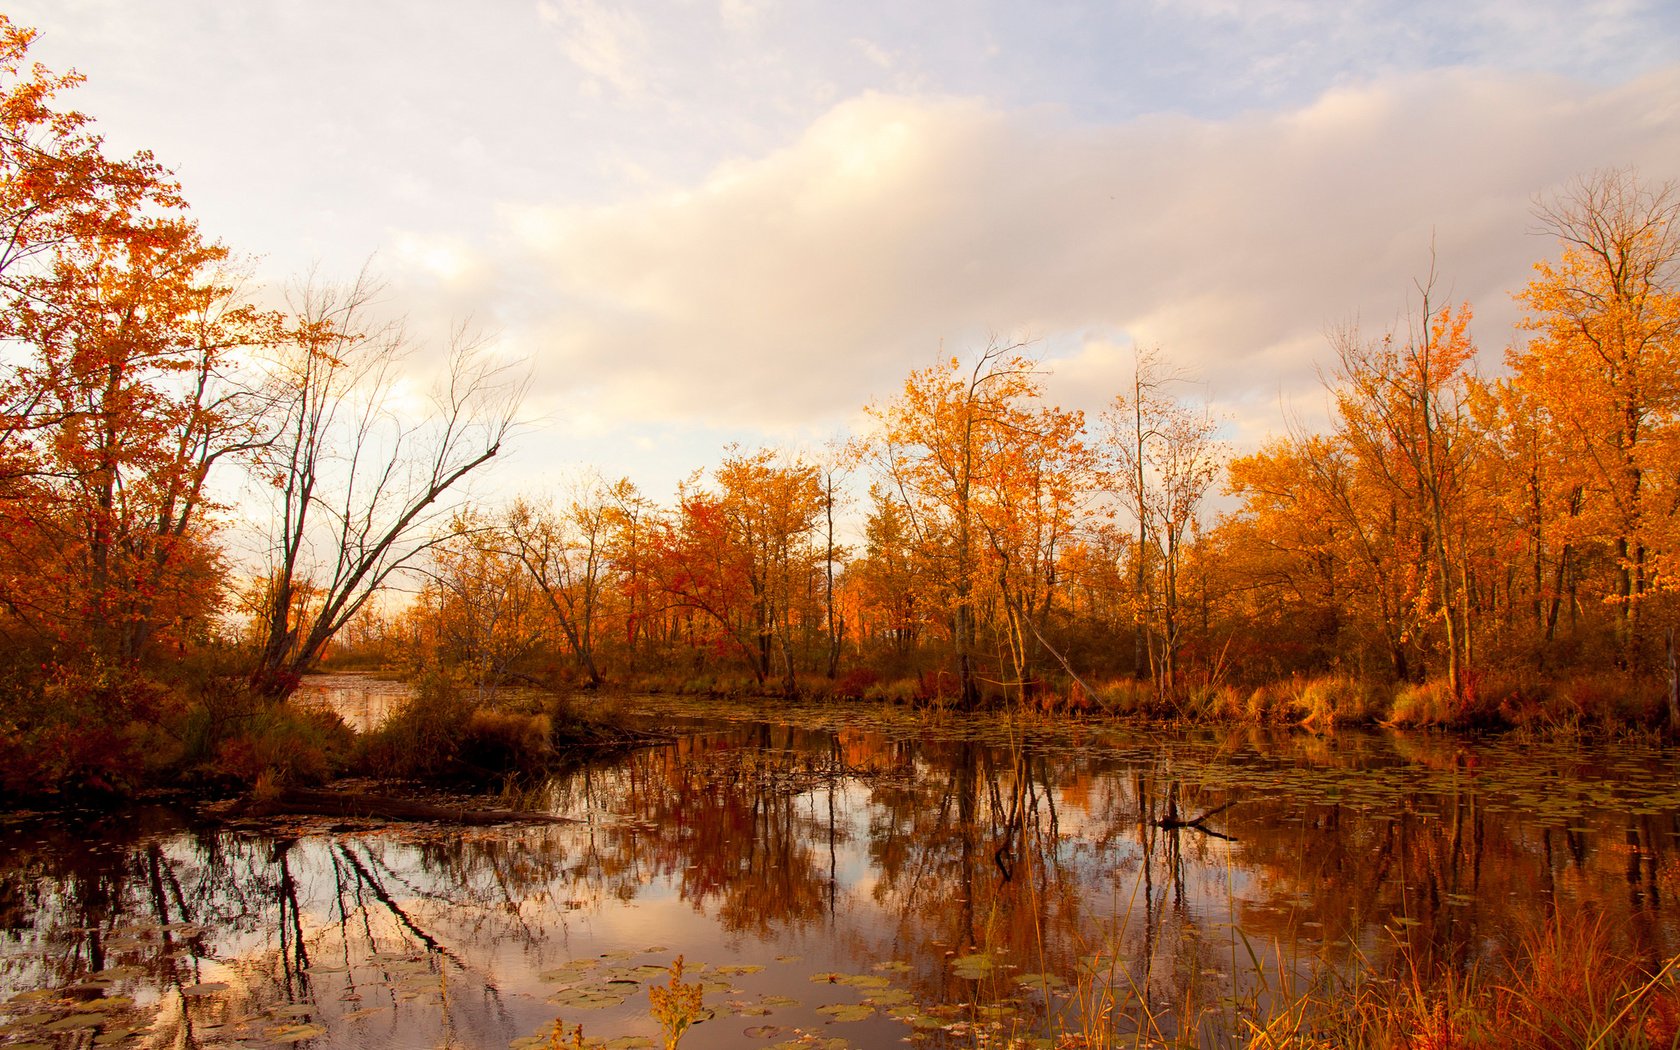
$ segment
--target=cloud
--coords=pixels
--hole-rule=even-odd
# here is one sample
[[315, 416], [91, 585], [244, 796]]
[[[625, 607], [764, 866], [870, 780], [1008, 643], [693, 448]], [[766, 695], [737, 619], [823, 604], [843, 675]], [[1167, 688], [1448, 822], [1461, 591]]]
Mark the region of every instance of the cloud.
[[563, 54], [591, 79], [586, 83], [597, 88], [601, 83], [625, 95], [638, 95], [644, 90], [641, 55], [646, 43], [646, 33], [640, 19], [631, 11], [594, 0], [562, 0], [557, 4], [544, 2], [538, 6], [539, 17], [546, 23], [561, 28]]
[[587, 389], [597, 414], [788, 430], [830, 427], [871, 398], [890, 396], [908, 369], [982, 344], [991, 333], [1034, 336], [1063, 366], [1055, 387], [1065, 403], [1095, 408], [1120, 384], [1126, 360], [1111, 345], [1157, 344], [1226, 402], [1280, 423], [1278, 399], [1312, 398], [1327, 326], [1355, 317], [1373, 334], [1398, 322], [1434, 251], [1444, 296], [1473, 303], [1479, 340], [1494, 362], [1513, 329], [1511, 294], [1552, 246], [1527, 234], [1533, 198], [1583, 170], [1632, 163], [1656, 179], [1680, 174], [1680, 69], [1598, 91], [1555, 77], [1440, 72], [1331, 91], [1303, 109], [1217, 121], [1162, 116], [1113, 125], [1077, 125], [1053, 110], [1003, 110], [969, 99], [862, 94], [833, 108], [782, 150], [725, 164], [692, 188], [603, 207], [510, 208], [503, 217], [523, 248], [518, 266], [542, 386]]

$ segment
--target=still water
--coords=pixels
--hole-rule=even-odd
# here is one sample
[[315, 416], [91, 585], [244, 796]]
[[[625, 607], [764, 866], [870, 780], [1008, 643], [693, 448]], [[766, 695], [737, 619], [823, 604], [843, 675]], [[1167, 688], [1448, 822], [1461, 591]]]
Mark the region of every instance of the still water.
[[929, 726], [890, 714], [825, 707], [788, 713], [679, 707], [650, 698], [638, 703], [649, 721], [676, 729], [672, 742], [602, 759], [557, 777], [519, 800], [580, 823], [467, 828], [321, 818], [244, 821], [222, 812], [152, 809], [92, 820], [8, 818], [0, 835], [0, 1045], [54, 1047], [544, 1047], [553, 1021], [582, 1026], [591, 1046], [662, 1046], [648, 996], [680, 954], [707, 1017], [682, 1037], [683, 1048], [1049, 1045], [1112, 1006], [1118, 1029], [1227, 1046], [1278, 989], [1359, 975], [1381, 979], [1401, 966], [1490, 967], [1547, 921], [1598, 922], [1611, 941], [1657, 964], [1680, 949], [1675, 907], [1680, 795], [1671, 752], [1636, 746], [1594, 747], [1384, 734], [1315, 736], [1247, 730], [1176, 732], [950, 718]]

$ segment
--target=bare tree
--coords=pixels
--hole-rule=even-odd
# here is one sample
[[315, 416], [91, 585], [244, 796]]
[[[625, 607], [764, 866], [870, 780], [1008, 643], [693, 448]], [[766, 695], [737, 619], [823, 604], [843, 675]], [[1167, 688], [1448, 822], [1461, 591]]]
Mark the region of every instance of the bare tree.
[[1149, 669], [1163, 698], [1171, 695], [1176, 687], [1177, 657], [1183, 634], [1180, 616], [1179, 577], [1184, 548], [1200, 504], [1222, 467], [1226, 456], [1225, 446], [1215, 438], [1218, 425], [1205, 406], [1192, 406], [1173, 397], [1168, 388], [1183, 377], [1163, 368], [1156, 350], [1137, 353], [1130, 391], [1119, 393], [1105, 413], [1112, 490], [1134, 518], [1137, 530], [1135, 575], [1137, 674]]
[[258, 466], [277, 503], [264, 598], [264, 639], [252, 679], [267, 693], [284, 696], [319, 660], [332, 636], [396, 573], [448, 533], [438, 528], [454, 508], [445, 497], [467, 476], [494, 458], [513, 429], [528, 379], [459, 329], [451, 339], [445, 371], [423, 416], [400, 402], [410, 347], [399, 325], [375, 322], [369, 315], [378, 290], [365, 273], [345, 288], [306, 285], [294, 299], [298, 333], [274, 369], [279, 391], [272, 438]]

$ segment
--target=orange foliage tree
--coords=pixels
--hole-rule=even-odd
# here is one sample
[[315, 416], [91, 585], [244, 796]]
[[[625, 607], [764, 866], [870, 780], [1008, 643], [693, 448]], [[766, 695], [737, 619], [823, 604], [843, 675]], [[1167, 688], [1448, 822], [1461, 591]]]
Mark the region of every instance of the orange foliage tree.
[[1083, 439], [1083, 416], [1042, 402], [1039, 365], [1017, 347], [992, 345], [967, 365], [957, 358], [911, 373], [898, 400], [869, 408], [879, 427], [872, 453], [885, 489], [897, 497], [921, 554], [919, 560], [948, 630], [955, 662], [959, 703], [970, 707], [979, 700], [978, 631], [988, 627], [1008, 665], [1009, 678], [997, 680], [1024, 692], [1034, 683], [1034, 655], [1044, 643], [1042, 624], [1055, 601], [1057, 552], [1079, 528], [1093, 463]]
[[1680, 408], [1680, 192], [1674, 183], [1647, 185], [1629, 170], [1604, 171], [1577, 180], [1538, 214], [1561, 244], [1559, 259], [1536, 264], [1536, 276], [1519, 297], [1530, 312], [1526, 326], [1534, 335], [1507, 355], [1515, 386], [1556, 436], [1561, 487], [1579, 495], [1560, 531], [1565, 542], [1603, 546], [1613, 561], [1613, 585], [1608, 597], [1617, 610], [1624, 663], [1632, 667], [1641, 657], [1642, 623], [1648, 599], [1671, 586], [1676, 548], [1675, 427]]
[[180, 646], [186, 633], [202, 626], [217, 600], [216, 554], [209, 537], [207, 479], [215, 463], [257, 444], [262, 399], [249, 380], [249, 352], [277, 339], [277, 318], [244, 302], [224, 248], [206, 242], [188, 218], [174, 181], [145, 154], [120, 162], [106, 160], [80, 114], [52, 110], [52, 95], [77, 80], [21, 67], [33, 34], [0, 18], [0, 71], [7, 83], [0, 109], [0, 220], [7, 225], [8, 247], [0, 261], [0, 289], [6, 300], [0, 328], [16, 355], [0, 393], [0, 563], [0, 600], [8, 611], [7, 633], [64, 651], [89, 650], [113, 665], [133, 664], [166, 639]]

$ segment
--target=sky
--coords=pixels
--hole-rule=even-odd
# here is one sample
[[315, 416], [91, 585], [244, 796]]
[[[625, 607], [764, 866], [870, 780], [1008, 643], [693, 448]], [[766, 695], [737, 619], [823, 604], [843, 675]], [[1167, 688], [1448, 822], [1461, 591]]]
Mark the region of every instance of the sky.
[[1432, 266], [1437, 301], [1469, 302], [1485, 372], [1522, 336], [1513, 295], [1556, 246], [1541, 233], [1533, 209], [1580, 175], [1633, 166], [1648, 183], [1680, 178], [1680, 5], [1668, 0], [1123, 0], [1109, 4], [734, 0], [628, 4], [589, 0], [12, 0], [5, 12], [42, 32], [34, 57], [88, 78], [70, 97], [118, 154], [145, 148], [177, 173], [203, 229], [252, 261], [255, 279], [275, 292], [308, 278], [345, 282], [367, 265], [384, 281], [383, 306], [432, 347], [464, 322], [532, 371], [526, 426], [496, 484], [537, 493], [586, 468], [633, 480], [653, 499], [669, 499], [679, 479], [718, 462], [730, 442], [811, 452], [861, 427], [863, 406], [892, 399], [911, 370], [1000, 341], [1028, 340], [1047, 366], [1049, 397], [1095, 416], [1126, 383], [1135, 347], [1155, 347], [1186, 377], [1182, 396], [1210, 401], [1237, 452], [1323, 414], [1329, 331], [1353, 322], [1372, 339], [1403, 325]]

